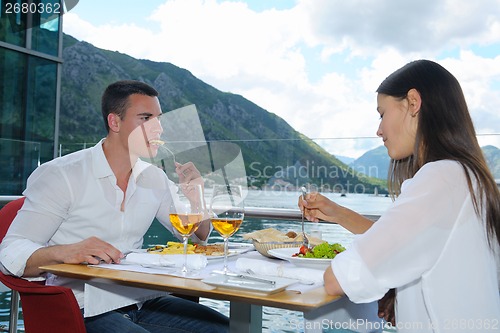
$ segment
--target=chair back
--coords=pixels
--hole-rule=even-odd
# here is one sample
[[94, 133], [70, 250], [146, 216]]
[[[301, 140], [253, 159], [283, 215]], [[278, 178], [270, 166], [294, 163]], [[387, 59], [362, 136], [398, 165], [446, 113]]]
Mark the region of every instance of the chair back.
[[[86, 333], [83, 317], [77, 302], [71, 289], [59, 286], [47, 286], [41, 283], [33, 282], [20, 278], [3, 274], [0, 271], [0, 282], [15, 291], [19, 292], [21, 303], [25, 329], [26, 333], [45, 333], [49, 332], [66, 333]], [[24, 197], [6, 204], [0, 211], [0, 242], [2, 241], [11, 223], [24, 202]]]

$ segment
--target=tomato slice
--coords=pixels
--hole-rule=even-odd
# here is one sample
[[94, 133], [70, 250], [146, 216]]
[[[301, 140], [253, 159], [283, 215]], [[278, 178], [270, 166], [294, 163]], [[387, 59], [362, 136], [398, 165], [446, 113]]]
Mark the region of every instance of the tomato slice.
[[309, 248], [304, 245], [302, 245], [299, 250], [299, 253], [305, 255], [308, 251], [309, 253]]

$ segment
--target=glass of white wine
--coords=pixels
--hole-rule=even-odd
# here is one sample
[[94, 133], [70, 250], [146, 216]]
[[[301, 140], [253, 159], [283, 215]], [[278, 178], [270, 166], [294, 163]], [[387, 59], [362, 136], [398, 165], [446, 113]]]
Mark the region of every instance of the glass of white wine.
[[187, 266], [187, 251], [188, 239], [198, 228], [203, 220], [203, 216], [205, 211], [205, 207], [203, 195], [203, 191], [201, 185], [196, 184], [180, 184], [179, 187], [182, 191], [179, 194], [177, 198], [174, 198], [170, 207], [170, 222], [182, 237], [183, 241], [183, 253], [184, 257], [183, 264], [180, 274], [185, 277], [190, 273]]
[[216, 185], [214, 187], [210, 205], [210, 210], [211, 222], [214, 228], [222, 237], [224, 241], [224, 265], [223, 272], [228, 274], [229, 270], [227, 265], [228, 247], [228, 239], [238, 231], [244, 219], [244, 200], [241, 186], [233, 185]]

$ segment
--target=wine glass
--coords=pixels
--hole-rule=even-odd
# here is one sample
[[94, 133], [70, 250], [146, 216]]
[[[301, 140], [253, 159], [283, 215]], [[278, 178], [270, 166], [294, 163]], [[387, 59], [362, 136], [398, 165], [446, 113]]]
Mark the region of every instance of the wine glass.
[[202, 187], [198, 184], [180, 184], [179, 187], [182, 191], [177, 195], [179, 196], [173, 199], [170, 208], [170, 222], [182, 237], [184, 246], [183, 251], [184, 258], [182, 268], [180, 272], [183, 276], [187, 276], [189, 272], [187, 265], [187, 251], [188, 239], [198, 228], [202, 222], [205, 209]]
[[224, 241], [224, 266], [223, 270], [224, 274], [229, 272], [227, 265], [228, 247], [228, 239], [238, 230], [242, 223], [244, 218], [244, 204], [241, 186], [231, 185], [216, 185], [214, 187], [210, 205], [210, 210], [211, 222], [214, 228], [222, 237]]

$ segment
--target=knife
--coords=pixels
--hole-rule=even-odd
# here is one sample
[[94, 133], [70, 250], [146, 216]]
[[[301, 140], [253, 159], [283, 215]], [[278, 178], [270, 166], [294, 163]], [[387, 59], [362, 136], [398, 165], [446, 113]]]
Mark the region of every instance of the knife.
[[250, 280], [258, 282], [271, 284], [274, 285], [276, 284], [276, 281], [252, 276], [228, 272], [218, 271], [213, 271], [212, 273], [229, 276], [230, 277], [235, 277], [237, 278]]

